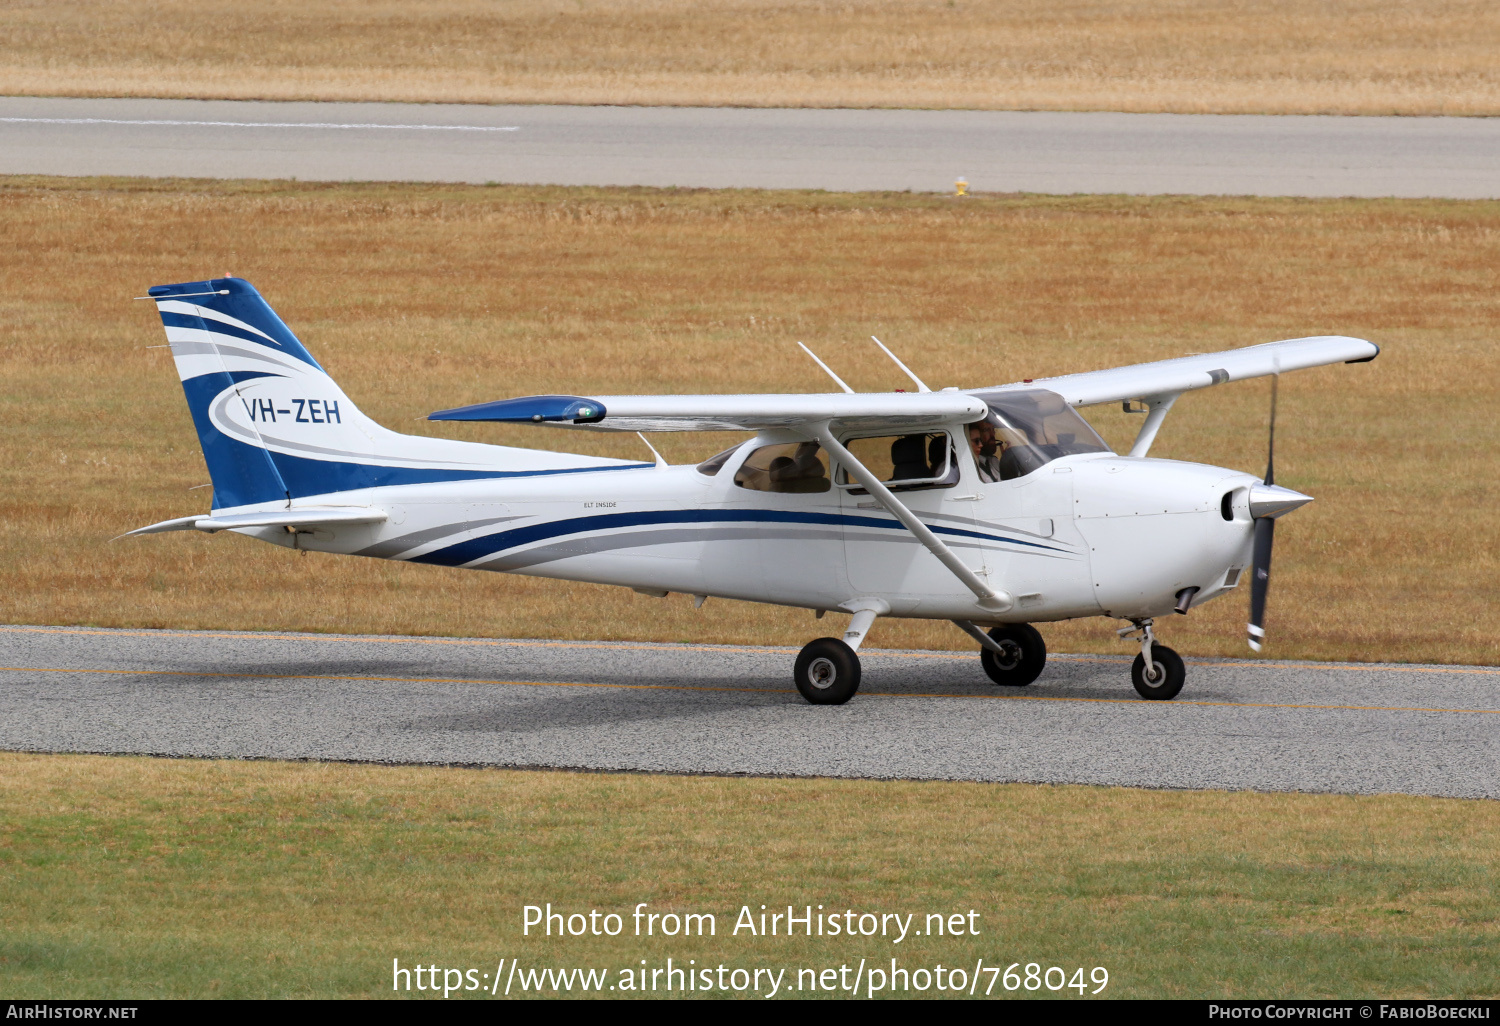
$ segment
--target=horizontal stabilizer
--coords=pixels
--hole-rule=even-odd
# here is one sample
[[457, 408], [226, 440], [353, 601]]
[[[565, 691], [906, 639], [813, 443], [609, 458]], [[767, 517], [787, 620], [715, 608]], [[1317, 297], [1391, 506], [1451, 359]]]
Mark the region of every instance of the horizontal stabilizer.
[[202, 515], [194, 515], [169, 520], [131, 531], [118, 537], [125, 537], [168, 532], [173, 531], [183, 531], [193, 529], [197, 521], [207, 519]]
[[129, 532], [121, 537], [187, 530], [196, 530], [210, 533], [224, 530], [263, 527], [315, 528], [321, 526], [351, 525], [381, 523], [387, 519], [387, 512], [367, 507], [298, 507], [266, 511], [214, 516], [190, 516], [161, 522]]
[[499, 401], [432, 413], [429, 420], [471, 420], [516, 423], [535, 423], [600, 430], [657, 432], [672, 431], [755, 431], [772, 428], [790, 428], [831, 421], [847, 428], [909, 431], [980, 420], [989, 412], [981, 399], [955, 391], [925, 393], [861, 393], [627, 396], [538, 396]]
[[1262, 344], [1238, 349], [1035, 380], [1030, 383], [1001, 387], [1044, 388], [1062, 396], [1072, 407], [1171, 395], [1224, 383], [1331, 364], [1366, 362], [1380, 354], [1379, 346], [1365, 340], [1341, 336], [1318, 336]]

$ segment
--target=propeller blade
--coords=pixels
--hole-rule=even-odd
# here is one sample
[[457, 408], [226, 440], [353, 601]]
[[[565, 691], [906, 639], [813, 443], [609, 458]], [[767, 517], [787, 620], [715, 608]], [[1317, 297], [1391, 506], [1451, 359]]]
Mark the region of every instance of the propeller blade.
[[[1269, 585], [1276, 515], [1268, 510], [1269, 515], [1256, 515], [1253, 545], [1250, 616], [1247, 626], [1247, 642], [1253, 651], [1260, 652], [1266, 635], [1264, 627], [1266, 601]], [[1272, 374], [1272, 382], [1268, 442], [1268, 461], [1264, 481], [1265, 491], [1278, 493], [1290, 490], [1274, 489], [1274, 446], [1279, 374]], [[1276, 512], [1290, 511], [1284, 506]]]
[[1263, 517], [1255, 520], [1255, 526], [1251, 583], [1251, 601], [1249, 621], [1247, 627], [1249, 648], [1259, 653], [1266, 635], [1264, 630], [1266, 601], [1269, 583], [1275, 524], [1275, 518]]
[[1266, 473], [1264, 479], [1264, 485], [1274, 485], [1274, 452], [1275, 426], [1277, 407], [1277, 399], [1279, 380], [1279, 374], [1272, 374], [1272, 383], [1268, 446], [1268, 460]]

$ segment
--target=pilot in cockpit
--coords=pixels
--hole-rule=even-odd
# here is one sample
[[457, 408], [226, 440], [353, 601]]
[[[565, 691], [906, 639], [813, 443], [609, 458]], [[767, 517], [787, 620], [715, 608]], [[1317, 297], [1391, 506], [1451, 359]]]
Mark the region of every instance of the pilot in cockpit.
[[1000, 444], [993, 424], [986, 420], [968, 425], [968, 438], [981, 482], [994, 483], [1001, 480], [1000, 460], [999, 456]]

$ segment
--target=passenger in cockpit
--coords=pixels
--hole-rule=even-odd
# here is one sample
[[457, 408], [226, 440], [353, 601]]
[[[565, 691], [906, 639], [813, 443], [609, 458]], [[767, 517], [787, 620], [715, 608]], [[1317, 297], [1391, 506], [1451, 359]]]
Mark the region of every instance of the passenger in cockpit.
[[767, 490], [781, 492], [815, 492], [828, 490], [827, 472], [819, 456], [819, 445], [815, 442], [805, 442], [798, 445], [793, 456], [779, 456], [772, 460], [768, 469], [769, 486]]
[[986, 420], [968, 425], [968, 438], [981, 482], [994, 483], [1001, 480], [1001, 474], [999, 453], [1000, 443], [993, 424]]
[[927, 460], [926, 447], [926, 435], [908, 435], [897, 438], [891, 445], [891, 456], [893, 471], [890, 480], [894, 481], [901, 480], [924, 479], [931, 477], [931, 469]]

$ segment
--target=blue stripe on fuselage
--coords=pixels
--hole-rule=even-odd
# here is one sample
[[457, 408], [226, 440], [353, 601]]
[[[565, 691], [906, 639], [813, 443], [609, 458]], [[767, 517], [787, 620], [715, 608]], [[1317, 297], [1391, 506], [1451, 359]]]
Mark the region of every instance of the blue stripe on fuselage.
[[[905, 527], [897, 520], [852, 515], [772, 510], [658, 510], [588, 516], [534, 524], [472, 539], [414, 557], [409, 561], [451, 566], [459, 566], [527, 544], [567, 535], [619, 528], [666, 524], [743, 522], [794, 523], [865, 527], [906, 531]], [[928, 525], [935, 533], [992, 542], [1001, 542], [1060, 552], [1066, 549], [1004, 536], [997, 536], [957, 528]]]

